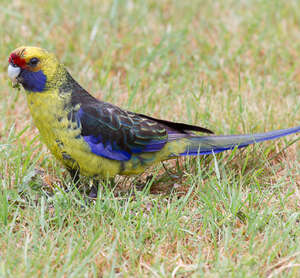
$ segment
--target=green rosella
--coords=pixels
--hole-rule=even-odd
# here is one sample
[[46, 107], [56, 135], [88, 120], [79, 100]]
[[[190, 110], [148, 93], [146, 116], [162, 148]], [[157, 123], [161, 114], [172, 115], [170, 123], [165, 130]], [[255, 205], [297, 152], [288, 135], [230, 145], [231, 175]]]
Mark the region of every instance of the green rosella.
[[235, 135], [223, 136], [207, 135], [203, 136], [197, 135], [192, 132], [201, 132], [211, 134], [210, 130], [197, 126], [157, 119], [146, 115], [125, 111], [112, 104], [101, 101], [92, 96], [75, 81], [63, 65], [58, 61], [56, 57], [45, 50], [37, 47], [20, 47], [12, 52], [9, 58], [8, 74], [14, 83], [21, 83], [26, 92], [27, 101], [34, 123], [39, 130], [42, 139], [52, 153], [70, 172], [74, 176], [76, 172], [86, 176], [108, 178], [118, 175], [134, 175], [140, 173], [153, 164], [180, 156], [212, 154], [232, 149], [236, 147], [241, 148], [254, 143], [277, 138], [300, 131], [300, 126], [264, 133], [249, 135]]

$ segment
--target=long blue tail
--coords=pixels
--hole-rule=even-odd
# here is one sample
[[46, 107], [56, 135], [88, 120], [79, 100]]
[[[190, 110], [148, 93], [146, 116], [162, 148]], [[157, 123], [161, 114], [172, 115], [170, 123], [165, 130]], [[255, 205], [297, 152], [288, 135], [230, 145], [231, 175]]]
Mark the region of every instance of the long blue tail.
[[297, 127], [285, 129], [278, 130], [264, 133], [251, 134], [239, 135], [232, 135], [210, 136], [195, 136], [188, 137], [188, 143], [185, 151], [179, 154], [180, 156], [191, 155], [203, 155], [222, 152], [227, 150], [231, 150], [235, 148], [242, 148], [252, 144], [264, 141], [271, 140], [295, 133], [300, 132], [300, 126]]

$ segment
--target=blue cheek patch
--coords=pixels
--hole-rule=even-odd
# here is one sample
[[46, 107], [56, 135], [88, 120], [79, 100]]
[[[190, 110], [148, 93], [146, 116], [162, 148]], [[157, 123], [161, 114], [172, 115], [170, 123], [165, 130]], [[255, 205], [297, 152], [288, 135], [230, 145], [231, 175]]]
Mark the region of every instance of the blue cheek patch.
[[21, 78], [22, 76], [22, 84], [25, 90], [31, 91], [34, 92], [42, 92], [45, 88], [46, 83], [47, 79], [46, 75], [44, 74], [42, 70], [35, 72], [34, 72], [27, 70], [23, 70], [20, 75]]

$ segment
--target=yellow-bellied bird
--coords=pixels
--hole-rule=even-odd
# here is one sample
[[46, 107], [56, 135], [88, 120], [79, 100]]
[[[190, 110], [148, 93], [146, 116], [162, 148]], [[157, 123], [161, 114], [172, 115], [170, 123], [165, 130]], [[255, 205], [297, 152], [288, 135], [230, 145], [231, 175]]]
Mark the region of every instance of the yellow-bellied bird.
[[210, 154], [232, 149], [236, 147], [241, 148], [253, 143], [277, 138], [300, 131], [300, 126], [260, 134], [219, 136], [207, 135], [203, 137], [192, 132], [201, 132], [211, 134], [210, 130], [197, 126], [157, 119], [146, 115], [125, 111], [116, 106], [96, 99], [92, 96], [75, 81], [63, 65], [58, 61], [56, 57], [45, 50], [37, 47], [20, 47], [13, 51], [9, 57], [8, 76], [16, 83], [21, 83], [26, 92], [27, 101], [34, 123], [38, 129], [42, 139], [52, 153], [69, 171], [73, 177], [78, 178], [76, 172], [86, 176], [108, 178], [117, 175], [134, 175], [142, 172], [148, 167], [158, 162], [180, 156]]

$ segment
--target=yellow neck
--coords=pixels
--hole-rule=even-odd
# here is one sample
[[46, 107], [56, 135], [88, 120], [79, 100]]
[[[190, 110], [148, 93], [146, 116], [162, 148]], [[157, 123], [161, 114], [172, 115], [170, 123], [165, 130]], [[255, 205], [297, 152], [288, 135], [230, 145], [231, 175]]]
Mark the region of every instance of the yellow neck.
[[62, 160], [61, 152], [58, 148], [57, 142], [60, 140], [60, 130], [67, 129], [69, 121], [67, 120], [68, 110], [64, 109], [64, 105], [70, 97], [70, 93], [63, 96], [65, 97], [61, 97], [58, 89], [55, 90], [45, 91], [41, 93], [27, 93], [27, 98], [28, 106], [30, 110], [35, 125], [39, 129], [42, 141], [45, 143], [50, 150], [58, 159]]

